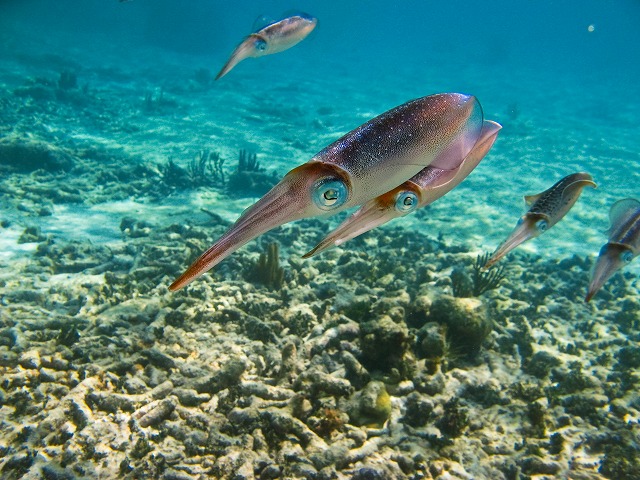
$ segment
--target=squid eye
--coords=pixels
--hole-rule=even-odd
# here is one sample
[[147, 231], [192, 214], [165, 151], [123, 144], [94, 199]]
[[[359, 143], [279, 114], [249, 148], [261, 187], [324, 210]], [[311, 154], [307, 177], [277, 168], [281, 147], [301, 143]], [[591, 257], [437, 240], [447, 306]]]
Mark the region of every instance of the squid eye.
[[254, 43], [255, 48], [260, 51], [262, 51], [266, 50], [267, 45], [265, 41], [261, 39], [256, 39]]
[[396, 198], [395, 208], [399, 213], [407, 214], [411, 212], [417, 208], [418, 203], [418, 199], [415, 193], [409, 191], [405, 191], [398, 194]]
[[543, 232], [547, 230], [548, 226], [548, 222], [545, 220], [539, 220], [535, 223], [535, 227], [536, 227], [538, 231]]
[[325, 179], [316, 183], [313, 188], [312, 197], [315, 205], [320, 209], [328, 211], [338, 208], [346, 202], [348, 195], [347, 187], [342, 180], [334, 179]]
[[633, 254], [631, 251], [627, 250], [624, 251], [620, 253], [620, 260], [625, 263], [630, 263], [633, 258]]

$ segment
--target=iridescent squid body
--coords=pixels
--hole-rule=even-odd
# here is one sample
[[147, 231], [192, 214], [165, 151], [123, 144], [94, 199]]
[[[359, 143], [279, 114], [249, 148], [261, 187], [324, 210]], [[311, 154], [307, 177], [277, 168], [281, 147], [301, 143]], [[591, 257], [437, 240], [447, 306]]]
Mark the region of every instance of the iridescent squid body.
[[525, 197], [526, 203], [531, 206], [528, 212], [520, 218], [515, 228], [508, 238], [503, 242], [483, 267], [487, 268], [493, 265], [509, 252], [524, 242], [540, 235], [545, 232], [561, 220], [573, 206], [579, 197], [584, 187], [589, 186], [596, 188], [596, 184], [588, 173], [581, 172], [566, 176], [547, 190], [539, 194]]
[[609, 241], [600, 250], [585, 300], [588, 302], [609, 278], [618, 270], [630, 262], [640, 254], [640, 201], [629, 198], [617, 202], [611, 207], [610, 218]]
[[224, 76], [240, 62], [245, 59], [251, 57], [259, 57], [281, 52], [290, 48], [299, 43], [313, 31], [317, 24], [317, 19], [306, 14], [298, 14], [270, 24], [252, 33], [241, 43], [235, 49], [226, 63], [216, 77], [216, 81]]
[[388, 192], [369, 201], [349, 217], [304, 257], [310, 257], [332, 247], [339, 245], [395, 218], [404, 216], [437, 200], [453, 189], [468, 176], [471, 171], [477, 166], [494, 144], [501, 126], [494, 121], [484, 121], [480, 136], [472, 149], [465, 157], [463, 151], [448, 150], [433, 163], [402, 184]]
[[294, 220], [326, 214], [332, 214], [364, 203], [394, 188], [413, 176], [430, 164], [442, 167], [439, 162], [454, 155], [464, 158], [478, 141], [483, 125], [482, 109], [474, 96], [455, 93], [427, 96], [408, 102], [373, 119], [352, 131], [322, 150], [309, 161], [293, 169], [263, 197], [245, 211], [230, 229], [192, 264], [169, 288], [173, 290], [180, 289], [213, 267], [247, 242], [276, 227]]

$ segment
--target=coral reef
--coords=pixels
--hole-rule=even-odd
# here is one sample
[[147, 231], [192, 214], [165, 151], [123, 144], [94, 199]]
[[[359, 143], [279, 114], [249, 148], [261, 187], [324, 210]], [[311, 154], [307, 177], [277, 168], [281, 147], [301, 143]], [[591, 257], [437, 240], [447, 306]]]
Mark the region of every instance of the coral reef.
[[[327, 90], [298, 77], [294, 68], [268, 96], [253, 91], [239, 98], [228, 84], [211, 88], [211, 74], [174, 54], [169, 63], [152, 54], [154, 64], [131, 68], [108, 55], [93, 63], [94, 53], [76, 61], [66, 53], [19, 56], [16, 43], [3, 43], [7, 68], [2, 70], [0, 153], [3, 252], [0, 264], [0, 478], [148, 478], [189, 480], [206, 478], [415, 479], [460, 479], [599, 478], [638, 479], [639, 368], [637, 273], [618, 274], [587, 307], [581, 302], [592, 260], [576, 245], [546, 243], [544, 255], [536, 255], [534, 242], [508, 259], [511, 283], [488, 277], [474, 251], [489, 241], [485, 222], [499, 218], [496, 208], [512, 200], [518, 171], [511, 159], [521, 157], [528, 168], [547, 171], [548, 161], [598, 157], [636, 163], [637, 153], [617, 132], [633, 138], [630, 106], [621, 105], [625, 120], [593, 128], [580, 117], [563, 116], [562, 125], [608, 143], [599, 146], [576, 135], [529, 128], [536, 101], [527, 101], [505, 127], [509, 142], [497, 143], [490, 162], [516, 177], [481, 168], [474, 178], [496, 186], [488, 194], [476, 188], [477, 201], [469, 206], [467, 186], [450, 194], [452, 200], [418, 212], [418, 220], [388, 225], [310, 260], [299, 257], [327, 232], [326, 218], [288, 224], [241, 249], [183, 291], [169, 292], [166, 286], [228, 227], [244, 208], [278, 179], [264, 168], [284, 172], [301, 158], [308, 158], [363, 114], [337, 102], [323, 105]], [[237, 165], [229, 166], [230, 140], [260, 147], [260, 155], [240, 152]], [[599, 232], [580, 221], [565, 226], [570, 238], [584, 239]], [[520, 143], [527, 137], [549, 155], [532, 154]], [[593, 163], [594, 174], [609, 174], [613, 162]], [[578, 220], [592, 217], [585, 203], [573, 212]], [[609, 116], [616, 117], [616, 96], [608, 95]], [[291, 92], [318, 107], [291, 103]], [[261, 263], [265, 281], [250, 278]], [[286, 265], [280, 265], [278, 247], [287, 253]], [[470, 215], [451, 215], [464, 205]], [[362, 92], [366, 82], [345, 93]], [[539, 118], [548, 124], [546, 107]]]
[[280, 266], [279, 255], [279, 245], [275, 241], [267, 245], [266, 252], [261, 253], [257, 262], [251, 269], [247, 275], [247, 280], [259, 283], [273, 290], [280, 290], [283, 286], [285, 282], [285, 273], [284, 268]]

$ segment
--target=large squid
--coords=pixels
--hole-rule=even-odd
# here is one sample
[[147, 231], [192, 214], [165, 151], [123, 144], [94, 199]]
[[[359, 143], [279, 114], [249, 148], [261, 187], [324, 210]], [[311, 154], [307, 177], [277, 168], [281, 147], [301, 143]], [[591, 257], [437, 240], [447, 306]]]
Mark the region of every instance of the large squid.
[[455, 156], [463, 159], [473, 147], [480, 135], [483, 122], [482, 110], [476, 97], [454, 93], [449, 93], [423, 97], [403, 104], [369, 121], [323, 149], [308, 162], [293, 169], [263, 197], [245, 211], [231, 228], [191, 265], [169, 288], [175, 290], [182, 288], [217, 264], [247, 242], [276, 227], [294, 220], [326, 214], [332, 214], [364, 203], [401, 184], [430, 164], [442, 168], [446, 167], [445, 159]]
[[499, 247], [483, 267], [488, 268], [498, 261], [509, 252], [524, 242], [540, 235], [545, 232], [561, 220], [573, 206], [579, 197], [584, 187], [589, 186], [596, 188], [596, 184], [588, 173], [581, 172], [568, 175], [546, 190], [537, 195], [525, 196], [525, 203], [532, 206], [527, 213], [519, 219], [516, 227], [510, 235]]
[[260, 29], [246, 37], [235, 49], [226, 63], [216, 77], [216, 81], [225, 75], [240, 62], [245, 59], [251, 57], [259, 57], [276, 53], [289, 49], [304, 39], [313, 31], [317, 24], [317, 19], [309, 15], [301, 14], [291, 16], [270, 24]]
[[480, 137], [475, 145], [465, 158], [455, 154], [462, 152], [444, 152], [449, 157], [441, 159], [445, 168], [440, 168], [431, 164], [407, 181], [390, 191], [369, 201], [349, 217], [329, 235], [325, 238], [312, 250], [304, 255], [305, 259], [325, 250], [339, 245], [395, 218], [404, 216], [420, 208], [427, 206], [443, 196], [454, 188], [467, 177], [480, 162], [492, 147], [497, 137], [499, 131], [502, 127], [498, 123], [491, 121], [484, 121]]
[[629, 198], [615, 202], [610, 211], [610, 218], [609, 241], [601, 249], [592, 276], [585, 301], [589, 302], [594, 295], [602, 286], [617, 270], [630, 263], [632, 259], [640, 254], [640, 201]]

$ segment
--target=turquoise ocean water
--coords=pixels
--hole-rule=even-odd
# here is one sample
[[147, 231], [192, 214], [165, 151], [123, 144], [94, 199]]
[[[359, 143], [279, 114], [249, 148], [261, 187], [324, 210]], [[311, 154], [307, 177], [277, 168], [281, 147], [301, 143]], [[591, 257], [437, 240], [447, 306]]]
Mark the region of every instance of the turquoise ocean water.
[[[640, 260], [636, 258], [612, 277], [588, 305], [584, 301], [590, 273], [608, 232], [610, 207], [619, 199], [640, 198], [640, 103], [636, 94], [640, 68], [640, 3], [636, 1], [323, 1], [5, 0], [0, 3], [0, 344], [0, 478], [489, 478], [639, 478]], [[183, 291], [169, 293], [169, 284], [279, 179], [341, 136], [374, 117], [411, 99], [446, 91], [476, 95], [485, 118], [503, 125], [494, 147], [467, 180], [436, 203], [307, 261], [300, 258], [347, 216], [343, 214], [288, 224], [255, 239]], [[526, 210], [522, 196], [539, 193], [575, 171], [591, 174], [598, 188], [586, 188], [571, 211], [554, 228], [503, 258], [505, 280], [486, 292], [462, 295], [454, 273], [485, 275], [473, 265], [479, 255], [496, 250]], [[299, 44], [281, 53], [243, 61], [219, 81], [214, 77], [255, 23], [278, 19], [303, 11], [318, 18], [317, 28]], [[277, 243], [282, 277], [260, 277], [260, 258]], [[253, 171], [237, 167], [241, 150], [259, 163]], [[460, 324], [483, 323], [472, 333]]]

